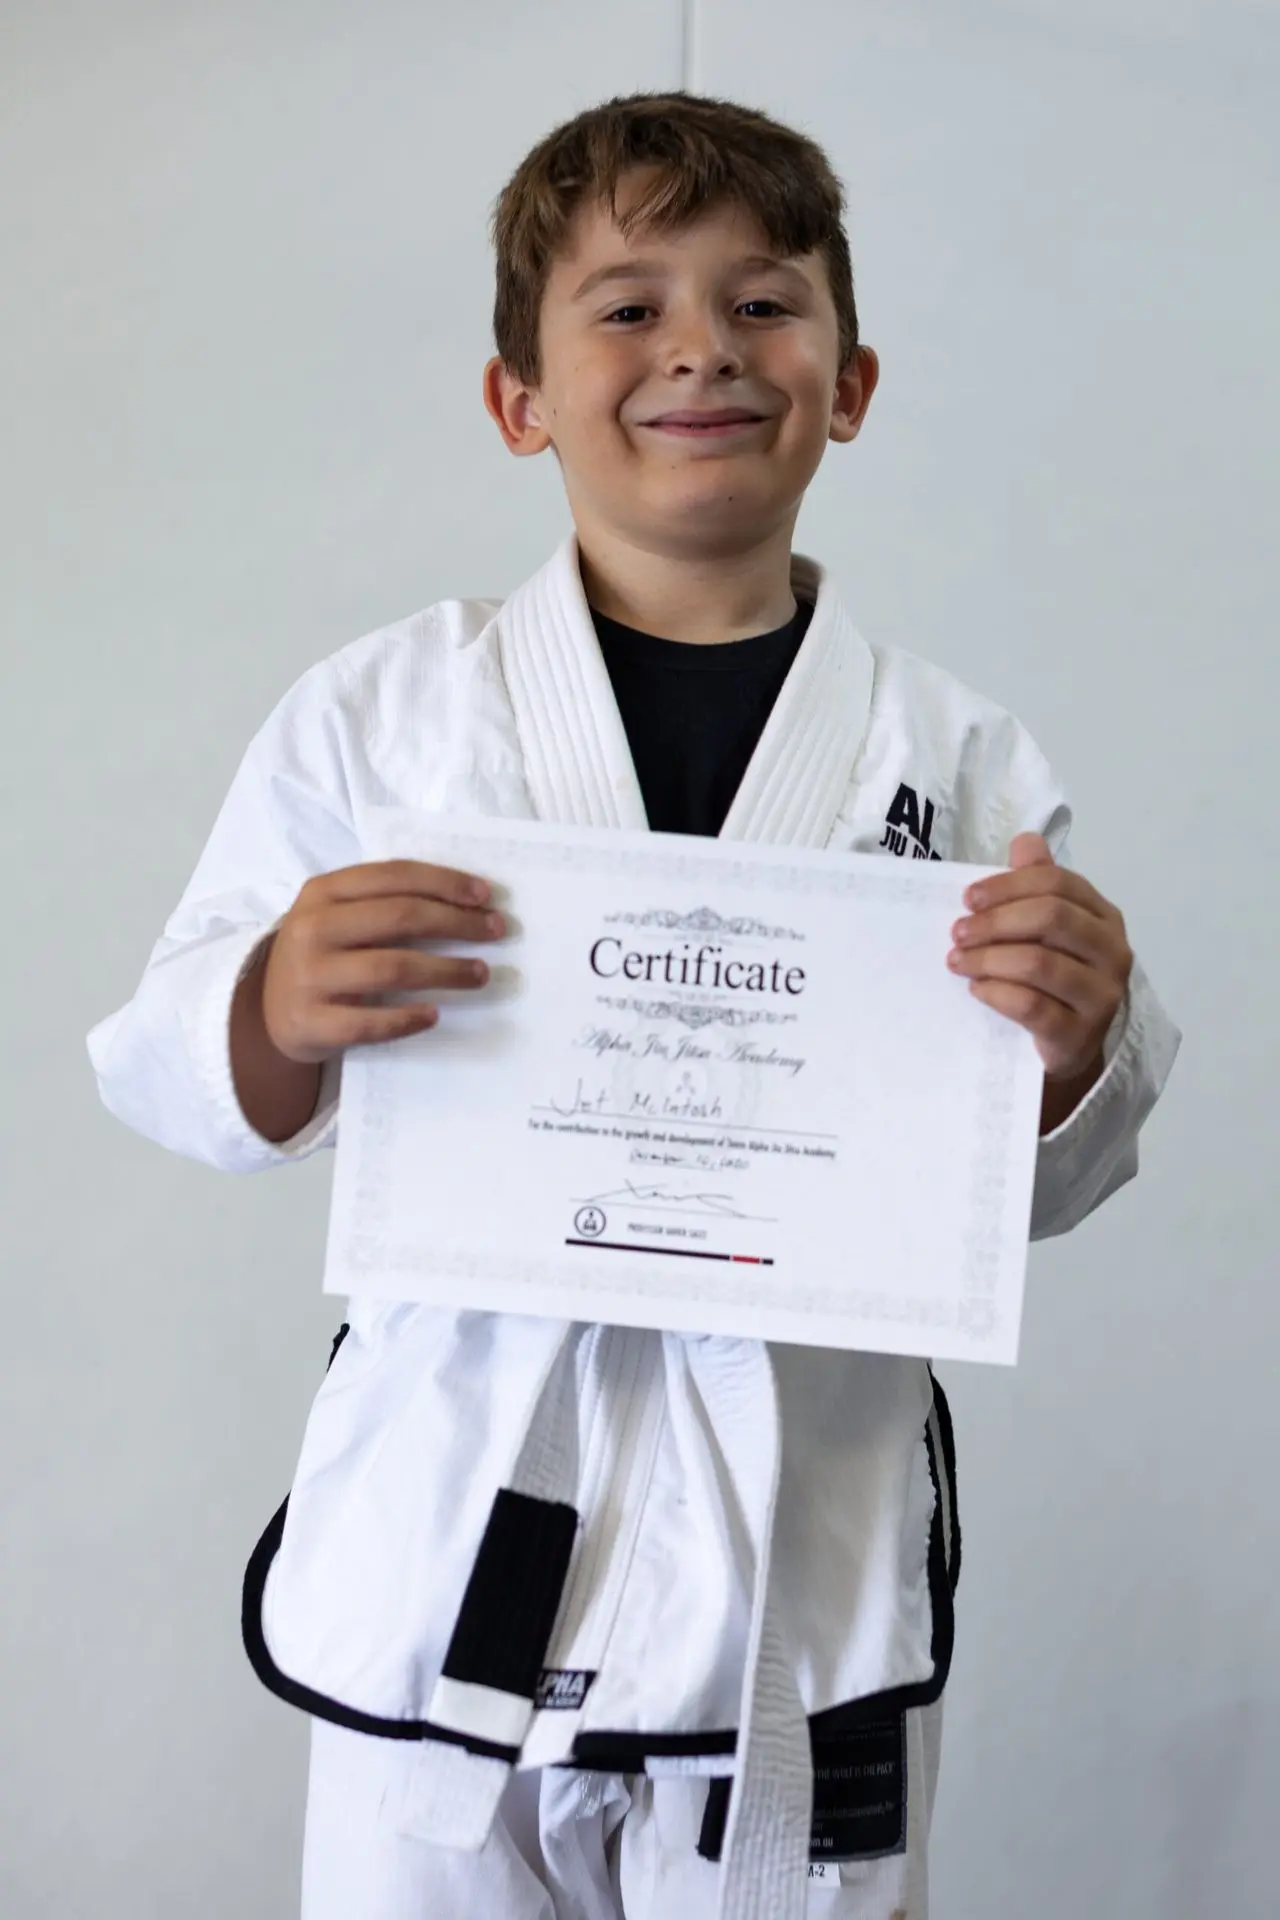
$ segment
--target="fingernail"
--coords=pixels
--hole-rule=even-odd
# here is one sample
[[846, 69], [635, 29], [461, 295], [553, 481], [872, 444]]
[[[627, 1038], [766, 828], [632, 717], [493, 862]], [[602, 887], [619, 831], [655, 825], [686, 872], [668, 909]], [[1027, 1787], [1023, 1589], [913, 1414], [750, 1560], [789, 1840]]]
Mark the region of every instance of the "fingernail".
[[970, 938], [970, 923], [966, 921], [959, 921], [952, 929], [953, 938], [957, 945], [961, 945]]
[[500, 937], [505, 931], [505, 922], [502, 915], [498, 913], [491, 913], [486, 916], [485, 925], [487, 932], [496, 937]]
[[980, 909], [986, 904], [986, 895], [980, 887], [973, 887], [965, 894], [965, 904], [971, 908]]
[[949, 967], [953, 969], [958, 969], [961, 962], [962, 957], [957, 951], [953, 950], [948, 954], [947, 962]]
[[485, 962], [478, 960], [471, 962], [471, 973], [474, 980], [479, 984], [484, 984], [489, 979], [489, 968]]

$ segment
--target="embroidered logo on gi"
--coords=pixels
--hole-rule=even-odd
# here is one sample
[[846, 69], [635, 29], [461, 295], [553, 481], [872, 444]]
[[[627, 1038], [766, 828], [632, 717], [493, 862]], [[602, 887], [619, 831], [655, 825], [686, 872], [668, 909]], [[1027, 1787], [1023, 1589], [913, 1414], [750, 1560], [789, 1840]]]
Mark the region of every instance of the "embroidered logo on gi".
[[596, 1676], [595, 1671], [551, 1669], [543, 1669], [538, 1681], [534, 1701], [536, 1709], [543, 1711], [576, 1711], [582, 1707], [588, 1691]]
[[932, 850], [931, 841], [935, 815], [934, 803], [925, 797], [922, 813], [920, 802], [914, 789], [902, 782], [886, 815], [886, 830], [880, 846], [896, 856], [939, 861], [943, 856]]

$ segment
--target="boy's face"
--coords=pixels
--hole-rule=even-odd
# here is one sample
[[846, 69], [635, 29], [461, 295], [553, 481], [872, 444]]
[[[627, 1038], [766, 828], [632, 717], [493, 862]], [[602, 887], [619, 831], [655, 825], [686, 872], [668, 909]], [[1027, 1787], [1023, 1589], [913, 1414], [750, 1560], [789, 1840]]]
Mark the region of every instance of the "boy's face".
[[[679, 234], [620, 233], [604, 206], [580, 208], [567, 249], [550, 272], [541, 315], [542, 384], [524, 386], [495, 358], [485, 369], [485, 401], [512, 452], [532, 455], [554, 445], [580, 537], [600, 531], [658, 553], [733, 554], [791, 527], [828, 442], [855, 437], [877, 380], [876, 356], [863, 348], [847, 368], [838, 366], [838, 325], [824, 260], [817, 254], [777, 261], [754, 217], [736, 206], [715, 207]], [[643, 181], [633, 175], [618, 193], [623, 206]], [[668, 416], [708, 416], [709, 426], [684, 425]], [[752, 419], [713, 421], [726, 411]]]

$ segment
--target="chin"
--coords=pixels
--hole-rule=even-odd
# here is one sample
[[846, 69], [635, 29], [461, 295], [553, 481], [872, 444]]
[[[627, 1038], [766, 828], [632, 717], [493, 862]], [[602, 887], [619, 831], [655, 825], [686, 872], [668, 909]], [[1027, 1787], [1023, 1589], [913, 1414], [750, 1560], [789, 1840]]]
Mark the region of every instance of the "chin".
[[700, 495], [692, 490], [679, 492], [662, 503], [660, 510], [664, 517], [680, 528], [708, 531], [740, 528], [749, 523], [775, 524], [781, 510], [781, 503], [772, 496], [747, 487], [735, 488], [731, 487]]
[[691, 511], [687, 505], [649, 513], [644, 522], [645, 544], [656, 546], [669, 553], [696, 557], [738, 554], [766, 539], [775, 531], [781, 515], [758, 504], [735, 500], [722, 503], [718, 511], [707, 510]]
[[703, 458], [689, 463], [685, 469], [656, 475], [644, 490], [644, 498], [656, 507], [682, 512], [712, 513], [750, 500], [765, 508], [787, 490], [779, 486], [779, 475], [751, 469], [744, 464], [737, 467]]

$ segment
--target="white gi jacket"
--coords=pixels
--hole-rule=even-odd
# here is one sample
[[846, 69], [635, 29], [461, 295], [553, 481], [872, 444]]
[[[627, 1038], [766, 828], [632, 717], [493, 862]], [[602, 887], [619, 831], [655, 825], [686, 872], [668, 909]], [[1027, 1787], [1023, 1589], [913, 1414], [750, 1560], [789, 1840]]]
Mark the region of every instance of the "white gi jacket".
[[[959, 1544], [953, 1450], [945, 1403], [927, 1365], [917, 1360], [537, 1320], [355, 1298], [307, 1424], [292, 1492], [254, 1552], [245, 1587], [245, 1644], [263, 1681], [301, 1708], [360, 1730], [418, 1741], [422, 1761], [398, 1818], [404, 1829], [453, 1844], [480, 1846], [511, 1764], [733, 1774], [721, 1911], [749, 1920], [801, 1914], [809, 1821], [809, 1742], [850, 1740], [941, 1693], [950, 1661]], [[364, 809], [383, 804], [613, 828], [646, 826], [640, 791], [580, 580], [574, 536], [507, 601], [445, 601], [354, 642], [301, 677], [250, 744], [202, 856], [129, 1004], [94, 1028], [88, 1043], [105, 1105], [144, 1136], [230, 1172], [266, 1170], [334, 1143], [341, 1065], [327, 1066], [317, 1116], [292, 1142], [272, 1146], [247, 1126], [232, 1088], [227, 1015], [238, 979], [308, 877], [361, 861]], [[1046, 760], [1017, 720], [914, 655], [863, 641], [820, 565], [795, 555], [792, 585], [816, 610], [722, 831], [726, 838], [1004, 865], [1015, 833], [1033, 829], [1062, 857], [1071, 814]], [[1137, 1172], [1137, 1132], [1164, 1085], [1179, 1039], [1139, 968], [1106, 1044], [1106, 1074], [1039, 1151], [1032, 1237], [1064, 1233]]]

